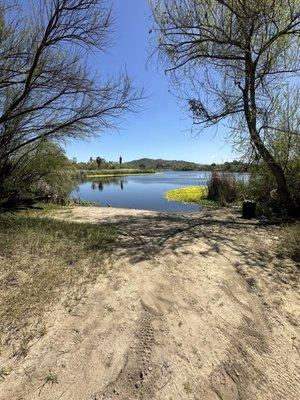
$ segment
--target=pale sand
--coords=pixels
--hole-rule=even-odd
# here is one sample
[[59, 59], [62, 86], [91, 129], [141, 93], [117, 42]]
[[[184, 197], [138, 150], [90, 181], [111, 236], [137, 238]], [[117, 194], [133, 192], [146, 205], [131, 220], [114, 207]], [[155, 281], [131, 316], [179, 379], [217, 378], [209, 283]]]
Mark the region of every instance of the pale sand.
[[[0, 386], [0, 400], [56, 400], [139, 399], [251, 400], [298, 400], [300, 395], [299, 334], [299, 283], [296, 266], [286, 260], [280, 261], [275, 258], [272, 248], [278, 228], [259, 225], [258, 221], [244, 221], [226, 210], [180, 215], [120, 209], [74, 207], [71, 211], [59, 212], [56, 217], [81, 222], [112, 223], [119, 229], [109, 273], [89, 289], [85, 300], [71, 316], [62, 307], [54, 310], [48, 317], [47, 334], [36, 342], [25, 359], [17, 361], [17, 368]], [[50, 369], [58, 376], [58, 383], [43, 384], [43, 378]]]

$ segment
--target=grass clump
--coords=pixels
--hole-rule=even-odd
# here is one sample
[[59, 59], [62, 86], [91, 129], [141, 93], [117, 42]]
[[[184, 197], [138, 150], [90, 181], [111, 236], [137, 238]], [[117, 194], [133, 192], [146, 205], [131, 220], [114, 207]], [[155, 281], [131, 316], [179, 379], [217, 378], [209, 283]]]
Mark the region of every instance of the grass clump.
[[57, 374], [50, 370], [46, 376], [45, 376], [44, 380], [44, 384], [51, 384], [51, 386], [55, 384], [56, 384], [60, 383], [58, 382], [58, 378]]
[[296, 223], [291, 225], [287, 225], [282, 228], [280, 237], [280, 241], [277, 247], [277, 251], [278, 255], [288, 257], [299, 263], [300, 263], [300, 222], [296, 222]]
[[212, 175], [208, 184], [208, 199], [215, 201], [224, 206], [227, 203], [232, 203], [236, 201], [238, 197], [238, 187], [237, 183], [234, 178], [227, 174], [223, 173], [212, 172]]
[[105, 273], [105, 263], [109, 256], [109, 248], [114, 238], [115, 231], [112, 227], [97, 225], [72, 223], [34, 215], [4, 213], [0, 215], [0, 335], [5, 339], [5, 343], [11, 343], [18, 354], [26, 356], [32, 338], [40, 336], [43, 315], [55, 302], [62, 301], [65, 297], [82, 290], [87, 284], [95, 281], [99, 275]]
[[2, 367], [1, 369], [0, 367], [0, 382], [4, 381], [7, 376], [10, 375], [11, 371], [12, 372], [11, 368], [6, 367]]
[[185, 382], [183, 385], [183, 387], [185, 391], [187, 394], [191, 394], [193, 392], [192, 389], [190, 382]]
[[189, 186], [187, 187], [183, 187], [176, 189], [168, 191], [165, 194], [165, 198], [170, 201], [177, 201], [183, 203], [195, 203], [200, 204], [203, 200], [207, 199], [208, 191], [207, 187], [203, 186]]

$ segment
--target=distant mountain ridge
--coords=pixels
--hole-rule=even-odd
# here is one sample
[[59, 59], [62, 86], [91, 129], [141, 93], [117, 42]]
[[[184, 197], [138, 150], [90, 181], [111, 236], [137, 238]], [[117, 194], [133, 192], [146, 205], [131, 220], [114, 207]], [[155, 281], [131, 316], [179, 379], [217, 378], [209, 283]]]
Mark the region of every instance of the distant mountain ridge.
[[246, 172], [250, 169], [248, 164], [238, 160], [229, 161], [219, 164], [214, 163], [210, 164], [202, 164], [181, 160], [168, 160], [160, 159], [143, 158], [131, 161], [122, 164], [128, 168], [136, 168], [152, 170], [166, 170], [189, 171], [197, 170], [206, 171], [213, 171], [236, 172]]
[[164, 169], [168, 168], [173, 169], [196, 169], [200, 168], [200, 164], [199, 164], [192, 162], [181, 160], [170, 160], [158, 159], [142, 158], [140, 159], [131, 161], [126, 163], [127, 166], [136, 167], [143, 167], [151, 169]]
[[105, 159], [98, 157], [95, 161], [90, 157], [90, 161], [86, 163], [82, 162], [78, 163], [74, 162], [77, 168], [83, 170], [101, 170], [105, 171], [109, 170], [132, 169], [140, 170], [140, 172], [146, 172], [163, 170], [186, 171], [213, 171], [236, 172], [247, 172], [249, 169], [249, 165], [241, 161], [235, 160], [221, 164], [211, 163], [213, 164], [201, 164], [193, 162], [181, 160], [171, 160], [159, 159], [143, 158], [121, 163], [110, 161], [106, 161]]

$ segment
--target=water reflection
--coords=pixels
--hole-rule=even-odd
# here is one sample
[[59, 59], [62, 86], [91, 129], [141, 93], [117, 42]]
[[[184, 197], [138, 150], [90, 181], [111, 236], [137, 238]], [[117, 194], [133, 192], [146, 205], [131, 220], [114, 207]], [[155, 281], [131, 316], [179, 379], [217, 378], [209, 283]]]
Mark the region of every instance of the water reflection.
[[126, 179], [122, 178], [114, 177], [116, 178], [102, 178], [101, 180], [97, 179], [96, 181], [94, 178], [92, 182], [89, 180], [82, 181], [81, 184], [88, 182], [91, 183], [91, 188], [93, 191], [96, 190], [103, 191], [105, 186], [113, 185], [114, 186], [119, 186], [121, 190], [124, 190], [124, 183], [126, 186]]

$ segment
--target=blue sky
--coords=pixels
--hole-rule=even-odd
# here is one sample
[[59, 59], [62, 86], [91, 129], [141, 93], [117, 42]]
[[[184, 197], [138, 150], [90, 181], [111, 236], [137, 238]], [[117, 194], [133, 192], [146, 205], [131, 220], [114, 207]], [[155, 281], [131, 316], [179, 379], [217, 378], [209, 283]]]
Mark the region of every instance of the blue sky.
[[195, 138], [191, 133], [191, 120], [182, 104], [178, 104], [177, 99], [169, 93], [170, 87], [168, 79], [158, 65], [155, 59], [145, 64], [152, 50], [149, 32], [151, 26], [150, 11], [147, 4], [147, 0], [114, 0], [113, 7], [115, 20], [114, 27], [114, 39], [112, 45], [106, 52], [93, 58], [92, 67], [100, 70], [104, 75], [118, 71], [122, 68], [126, 68], [136, 87], [144, 87], [148, 96], [141, 104], [142, 111], [137, 114], [126, 114], [120, 124], [120, 129], [116, 131], [109, 131], [89, 141], [73, 141], [66, 144], [66, 152], [69, 158], [76, 157], [78, 161], [87, 161], [90, 156], [94, 157], [99, 156], [108, 160], [117, 160], [122, 155], [124, 162], [144, 157], [170, 159], [178, 159], [204, 163], [223, 162], [232, 159], [231, 146], [225, 140], [226, 132], [225, 128], [207, 130]]

